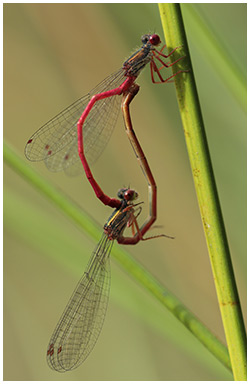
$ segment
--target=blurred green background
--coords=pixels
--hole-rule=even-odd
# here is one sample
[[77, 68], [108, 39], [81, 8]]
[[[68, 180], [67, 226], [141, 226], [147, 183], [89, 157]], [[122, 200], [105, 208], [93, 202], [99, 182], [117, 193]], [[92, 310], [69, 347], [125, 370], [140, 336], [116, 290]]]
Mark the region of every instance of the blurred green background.
[[[109, 306], [101, 336], [86, 362], [73, 372], [62, 374], [51, 371], [46, 362], [46, 347], [52, 332], [95, 246], [88, 238], [37, 191], [8, 167], [4, 165], [4, 380], [232, 380], [232, 376], [180, 323], [146, 292], [133, 281], [112, 261], [112, 282]], [[163, 36], [157, 4], [4, 4], [4, 137], [22, 156], [26, 141], [34, 131], [121, 66], [123, 62], [140, 44], [140, 35], [154, 31]], [[221, 340], [225, 341], [213, 280], [191, 173], [173, 84], [152, 85], [148, 67], [138, 79], [141, 89], [131, 108], [134, 126], [158, 185], [158, 226], [150, 233], [155, 234], [162, 232], [175, 236], [175, 241], [160, 239], [128, 248], [132, 255], [138, 260], [208, 326]], [[223, 79], [223, 67], [218, 71], [216, 64], [217, 58], [212, 56], [208, 46], [200, 42], [191, 11], [196, 10], [236, 62], [241, 73], [246, 77], [246, 4], [188, 4], [182, 6], [183, 15], [216, 179], [243, 311], [246, 317], [246, 113]], [[113, 196], [120, 187], [129, 185], [137, 190], [145, 204], [144, 215], [147, 215], [147, 185], [127, 139], [120, 116], [116, 129], [102, 157], [93, 167], [93, 172], [105, 192]], [[42, 163], [35, 163], [33, 167], [67, 194], [89, 213], [102, 225], [111, 212], [97, 200], [84, 175], [76, 178], [50, 173]]]

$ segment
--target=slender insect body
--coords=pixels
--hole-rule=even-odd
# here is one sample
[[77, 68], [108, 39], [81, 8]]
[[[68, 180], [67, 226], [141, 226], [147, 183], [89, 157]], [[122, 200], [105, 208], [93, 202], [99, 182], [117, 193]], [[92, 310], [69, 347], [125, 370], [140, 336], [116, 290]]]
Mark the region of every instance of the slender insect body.
[[128, 59], [124, 62], [123, 67], [126, 76], [133, 76], [138, 77], [140, 73], [144, 68], [151, 60], [153, 55], [151, 49], [152, 48], [147, 46], [140, 49], [136, 52]]
[[[25, 150], [26, 157], [33, 162], [43, 160], [48, 168], [52, 171], [58, 171], [62, 170], [71, 175], [78, 173], [79, 165], [84, 168], [87, 177], [96, 195], [102, 203], [112, 208], [116, 208], [104, 226], [104, 232], [89, 262], [86, 270], [71, 297], [51, 337], [47, 350], [47, 361], [50, 368], [60, 372], [64, 372], [77, 368], [87, 357], [93, 348], [99, 336], [104, 320], [108, 302], [110, 283], [110, 274], [109, 257], [115, 239], [120, 244], [134, 245], [140, 241], [165, 236], [160, 235], [143, 238], [156, 219], [156, 184], [144, 154], [133, 129], [129, 113], [129, 105], [139, 90], [139, 86], [135, 82], [140, 73], [149, 62], [152, 81], [156, 83], [154, 76], [159, 78], [158, 83], [165, 83], [178, 74], [185, 71], [180, 70], [171, 76], [164, 80], [160, 72], [164, 68], [168, 68], [178, 62], [180, 58], [170, 64], [162, 62], [173, 53], [178, 47], [166, 56], [162, 53], [164, 46], [159, 52], [155, 47], [161, 43], [159, 35], [154, 34], [142, 36], [142, 47], [123, 63], [123, 67], [105, 79], [85, 96], [78, 100], [35, 132], [27, 142]], [[149, 216], [140, 228], [137, 222], [137, 218], [141, 211], [141, 207], [135, 208], [138, 204], [132, 204], [138, 195], [135, 191], [129, 188], [123, 188], [118, 193], [118, 198], [112, 198], [104, 193], [92, 175], [88, 162], [94, 162], [102, 152], [112, 132], [116, 122], [119, 110], [118, 106], [119, 96], [123, 96], [122, 107], [126, 131], [148, 182], [150, 202]], [[131, 227], [132, 236], [124, 238], [123, 234], [126, 227]]]
[[[142, 46], [124, 62], [122, 68], [112, 74], [105, 79], [86, 95], [79, 99], [35, 132], [27, 142], [25, 150], [25, 154], [28, 159], [32, 161], [44, 161], [49, 170], [56, 172], [63, 170], [70, 175], [78, 175], [81, 169], [81, 157], [78, 151], [79, 146], [82, 150], [82, 144], [77, 133], [77, 126], [80, 121], [79, 131], [82, 131], [84, 143], [84, 152], [89, 163], [94, 163], [100, 155], [105, 147], [111, 135], [117, 120], [119, 109], [119, 96], [125, 93], [134, 83], [136, 79], [147, 64], [150, 63], [151, 77], [154, 83], [164, 83], [168, 81], [178, 73], [186, 71], [180, 70], [175, 74], [164, 80], [160, 73], [163, 68], [168, 68], [178, 62], [181, 58], [170, 64], [164, 63], [161, 58], [166, 58], [172, 54], [177, 48], [172, 51], [169, 55], [164, 55], [162, 51], [164, 47], [159, 51], [155, 48], [161, 43], [159, 35], [154, 35], [147, 34], [141, 37]], [[157, 61], [162, 65], [158, 68], [155, 61]], [[158, 77], [161, 81], [155, 81], [154, 76]]]
[[110, 217], [108, 221], [104, 226], [104, 231], [107, 235], [110, 240], [114, 240], [117, 239], [122, 236], [125, 229], [133, 216], [134, 210], [133, 205], [128, 205], [126, 201], [119, 209], [116, 209]]
[[116, 209], [108, 220], [104, 228], [104, 233], [89, 262], [86, 270], [78, 284], [72, 296], [53, 333], [48, 346], [47, 353], [47, 360], [50, 367], [56, 371], [63, 372], [77, 368], [88, 356], [96, 342], [103, 324], [107, 307], [110, 284], [110, 275], [109, 258], [114, 240], [121, 236], [134, 211], [133, 205], [129, 199], [133, 199], [137, 197], [137, 192], [125, 188], [119, 196], [123, 196], [121, 201], [120, 208]]
[[145, 35], [141, 38], [143, 45], [140, 49], [139, 49], [124, 62], [123, 67], [125, 70], [126, 76], [133, 76], [138, 77], [140, 73], [143, 69], [152, 59], [154, 50], [156, 45], [159, 45], [160, 41], [160, 39], [156, 39], [158, 40], [152, 42], [151, 37], [151, 35]]

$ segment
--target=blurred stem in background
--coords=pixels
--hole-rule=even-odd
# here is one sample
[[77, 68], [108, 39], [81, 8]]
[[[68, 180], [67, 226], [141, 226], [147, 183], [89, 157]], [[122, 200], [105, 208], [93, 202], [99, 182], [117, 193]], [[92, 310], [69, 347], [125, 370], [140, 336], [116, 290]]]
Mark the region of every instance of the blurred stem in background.
[[[121, 247], [115, 247], [112, 251], [112, 256], [135, 281], [148, 291], [184, 325], [224, 366], [231, 370], [229, 355], [227, 349], [205, 325], [170, 292], [158, 281], [138, 262], [131, 257], [129, 253]], [[14, 171], [18, 173], [33, 186], [37, 188], [46, 198], [52, 202], [69, 218], [75, 223], [90, 237], [96, 242], [100, 239], [101, 230], [100, 226], [85, 212], [68, 197], [56, 188], [34, 170], [4, 142], [4, 160]]]
[[246, 97], [247, 95], [246, 78], [234, 58], [231, 50], [229, 51], [220, 38], [219, 35], [212, 30], [212, 26], [202, 13], [200, 9], [190, 4], [186, 5], [182, 4], [183, 10], [185, 14], [185, 19], [193, 31], [193, 33], [196, 37], [196, 43], [202, 50], [203, 56], [208, 58], [208, 60], [220, 75], [224, 82], [224, 83], [235, 98], [244, 112], [246, 113], [247, 109]]
[[[213, 171], [199, 101], [193, 72], [180, 8], [180, 4], [159, 4], [160, 13], [167, 45], [169, 51], [178, 46], [183, 46], [186, 56], [186, 64], [184, 69], [190, 69], [190, 73], [175, 77], [177, 95], [192, 172], [205, 234], [214, 277], [218, 300], [230, 356], [232, 367], [235, 380], [242, 381], [246, 380], [246, 335], [239, 298], [232, 265], [229, 249]], [[208, 36], [207, 29], [204, 25], [203, 30], [205, 30]], [[232, 68], [227, 67], [229, 71], [233, 71]], [[241, 100], [245, 101], [244, 95]], [[211, 44], [215, 41], [211, 39]], [[244, 84], [239, 79], [239, 83]]]

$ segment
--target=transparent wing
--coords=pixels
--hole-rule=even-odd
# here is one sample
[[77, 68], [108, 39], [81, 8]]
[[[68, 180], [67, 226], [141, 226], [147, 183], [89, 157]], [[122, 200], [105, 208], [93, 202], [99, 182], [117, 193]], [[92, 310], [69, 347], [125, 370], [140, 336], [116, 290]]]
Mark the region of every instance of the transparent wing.
[[[124, 71], [125, 70], [121, 69], [105, 79], [88, 94], [82, 97], [51, 120], [34, 133], [28, 141], [25, 148], [25, 154], [28, 159], [32, 161], [45, 161], [49, 170], [54, 171], [66, 170], [73, 165], [81, 162], [78, 155], [77, 136], [77, 123], [88, 103], [93, 95], [118, 87], [125, 80]], [[88, 161], [91, 164], [99, 157], [106, 145], [112, 133], [118, 117], [119, 109], [119, 96], [114, 96], [101, 100], [96, 103], [91, 110], [83, 126], [84, 151]]]
[[110, 284], [110, 270], [109, 257], [113, 243], [114, 242], [109, 240], [104, 233], [99, 243], [91, 258], [85, 273], [79, 282], [67, 306], [58, 323], [50, 340], [47, 352], [47, 360], [50, 367], [57, 371], [62, 372], [74, 369], [80, 365], [87, 357], [93, 348], [96, 342], [102, 328], [107, 308]]

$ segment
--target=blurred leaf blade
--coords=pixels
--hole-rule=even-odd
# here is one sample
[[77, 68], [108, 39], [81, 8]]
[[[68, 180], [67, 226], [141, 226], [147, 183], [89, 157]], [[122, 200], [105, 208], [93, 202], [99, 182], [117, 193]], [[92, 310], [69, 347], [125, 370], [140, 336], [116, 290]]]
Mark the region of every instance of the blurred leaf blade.
[[[153, 32], [163, 36], [157, 4], [128, 3], [86, 4], [30, 4], [21, 4], [4, 4], [4, 135], [21, 156], [26, 141], [35, 130], [122, 65], [123, 61], [140, 45], [140, 35]], [[174, 84], [153, 85], [150, 80], [150, 71], [147, 67], [138, 80], [141, 91], [132, 108], [132, 116], [138, 136], [141, 140], [158, 185], [158, 224], [164, 226], [164, 233], [175, 235], [177, 240], [166, 243], [162, 241], [143, 243], [128, 250], [173, 292], [225, 343], [225, 338], [211, 272], [180, 120]], [[65, 304], [65, 300], [71, 292], [84, 265], [74, 257], [75, 247], [68, 251], [71, 261], [70, 272], [61, 264], [45, 257], [38, 250], [15, 234], [15, 219], [8, 227], [4, 224], [4, 305], [4, 375], [6, 380], [58, 380], [58, 376], [47, 368], [44, 355], [47, 339]], [[212, 380], [231, 380], [232, 376], [181, 324], [152, 297], [151, 301], [161, 310], [158, 316], [151, 308], [157, 329], [159, 320], [173, 333], [173, 339], [166, 340], [141, 322], [132, 320], [128, 312], [119, 306], [118, 291], [116, 301], [109, 306], [109, 317], [95, 351], [81, 368], [71, 373], [72, 380]], [[211, 153], [225, 220], [244, 313], [246, 317], [246, 199], [246, 154], [245, 115], [217, 72], [199, 50], [204, 48], [195, 43], [199, 37], [186, 25], [192, 46], [192, 52]], [[142, 201], [147, 201], [147, 188], [143, 175], [126, 145], [122, 124], [118, 123], [109, 146], [93, 169], [103, 189], [112, 195], [121, 186], [130, 185], [136, 187]], [[207, 18], [217, 33], [231, 50], [239, 66], [246, 61], [246, 4], [204, 3], [195, 5]], [[51, 204], [6, 165], [4, 165], [4, 187], [28, 199], [32, 207], [43, 208], [50, 218], [58, 218], [64, 235], [75, 238], [88, 257], [94, 248], [93, 243]], [[97, 203], [87, 180], [80, 178], [67, 178], [63, 173], [49, 174], [42, 163], [33, 166], [90, 213], [100, 225], [109, 214], [109, 209]], [[129, 303], [133, 302], [140, 314], [141, 302], [128, 288], [133, 287], [150, 300], [150, 295], [129, 279], [122, 290]], [[125, 275], [113, 262], [112, 279], [112, 292], [116, 295], [117, 278], [116, 273], [120, 271], [119, 277]], [[58, 290], [64, 277], [64, 294]], [[120, 326], [125, 321], [126, 333], [120, 332]], [[117, 346], [122, 345], [121, 355], [117, 356]], [[124, 372], [124, 361], [128, 362], [130, 368]], [[210, 360], [210, 366], [203, 363], [201, 358]], [[27, 303], [23, 308], [20, 304], [20, 298]], [[51, 284], [44, 284], [44, 275]], [[201, 356], [195, 360], [193, 351]], [[34, 226], [40, 219], [33, 217]], [[15, 298], [12, 293], [15, 288], [18, 294]], [[71, 273], [78, 265], [78, 273]], [[109, 355], [105, 356], [108, 343]], [[98, 360], [99, 370], [94, 369]], [[30, 338], [31, 331], [35, 337]], [[177, 336], [181, 341], [175, 342]]]
[[[126, 271], [132, 277], [147, 290], [171, 312], [194, 336], [225, 366], [230, 370], [230, 363], [227, 349], [205, 325], [201, 322], [170, 292], [159, 282], [143, 267], [136, 261], [121, 247], [115, 247], [112, 253], [113, 256]], [[78, 225], [95, 241], [100, 235], [97, 223], [78, 207], [66, 196], [33, 170], [4, 142], [4, 161], [30, 183], [36, 187], [43, 194], [59, 208]]]
[[[21, 196], [15, 191], [5, 187], [4, 196], [4, 219], [5, 229], [12, 232], [15, 236], [23, 242], [27, 243], [33, 254], [34, 258], [40, 257], [47, 259], [48, 263], [53, 264], [55, 268], [58, 268], [58, 275], [63, 270], [67, 271], [68, 280], [75, 279], [76, 282], [84, 271], [84, 266], [86, 265], [95, 245], [93, 240], [86, 247], [86, 238], [76, 231], [69, 232], [70, 222], [66, 229], [60, 215], [56, 218], [53, 212], [47, 212], [25, 196]], [[180, 331], [182, 324], [176, 321], [169, 311], [165, 311], [163, 306], [143, 289], [125, 272], [120, 268], [116, 268], [116, 261], [112, 266], [112, 288], [110, 294], [110, 298], [113, 303], [131, 316], [139, 320], [141, 328], [146, 327], [157, 336], [164, 340], [167, 349], [171, 348], [171, 345], [177, 345], [183, 353], [187, 353], [197, 363], [209, 370], [213, 370], [218, 378], [230, 380], [232, 376], [230, 371], [220, 364], [219, 360], [215, 359], [213, 355], [200, 344], [194, 340], [192, 334], [184, 330]], [[65, 304], [72, 291], [65, 291]], [[190, 339], [198, 347], [190, 348]], [[34, 216], [37, 220], [34, 226]], [[111, 258], [113, 263], [113, 252]], [[120, 245], [115, 245], [115, 249]], [[51, 298], [47, 300], [50, 302]]]

